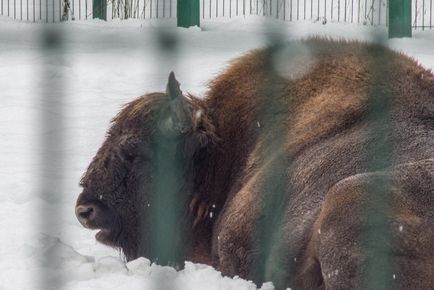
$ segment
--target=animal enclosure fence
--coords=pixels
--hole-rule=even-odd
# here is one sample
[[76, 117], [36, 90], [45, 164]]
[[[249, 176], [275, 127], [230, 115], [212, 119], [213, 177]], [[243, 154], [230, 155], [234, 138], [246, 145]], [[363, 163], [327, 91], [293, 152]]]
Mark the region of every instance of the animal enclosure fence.
[[[273, 18], [289, 22], [296, 21], [312, 21], [324, 24], [332, 22], [355, 23], [365, 25], [388, 25], [388, 0], [383, 0], [200, 0], [200, 18], [204, 21], [211, 21], [217, 19], [254, 15]], [[37, 22], [59, 22], [63, 20], [84, 20], [93, 18], [94, 0], [0, 0], [0, 9], [1, 15], [24, 21]], [[107, 19], [123, 19], [130, 18], [147, 20], [156, 19], [172, 19], [177, 17], [177, 0], [107, 0]], [[433, 0], [412, 0], [412, 28], [417, 29], [433, 29], [434, 11]]]
[[[201, 19], [208, 20], [223, 17], [233, 17], [245, 15], [255, 15], [275, 18], [286, 21], [310, 20], [325, 24], [333, 21], [356, 23], [367, 25], [387, 25], [387, 6], [384, 1], [370, 1], [330, 0], [322, 2], [309, 0], [262, 1], [254, 0], [202, 0]], [[160, 226], [169, 225], [166, 229], [155, 228], [151, 230], [155, 238], [153, 242], [157, 252], [166, 253], [168, 248], [175, 252], [174, 246], [160, 237], [175, 234], [176, 222], [179, 212], [168, 218], [166, 205], [171, 204], [177, 198], [171, 195], [179, 182], [176, 178], [178, 167], [173, 165], [175, 161], [170, 158], [164, 148], [170, 148], [171, 152], [175, 150], [175, 144], [164, 144], [164, 146], [157, 146], [159, 162], [162, 166], [155, 174], [157, 179], [156, 196], [160, 193], [160, 208], [153, 209], [156, 220], [160, 220]], [[13, 9], [9, 16], [26, 21], [58, 22], [64, 19], [86, 19], [92, 17], [92, 2], [85, 0], [72, 0], [65, 2], [53, 0], [51, 4], [42, 0], [1, 0], [2, 13], [5, 2], [8, 9], [19, 5], [20, 9]], [[143, 2], [110, 2], [107, 11], [112, 18], [169, 19], [176, 17], [176, 4], [170, 0], [150, 0]], [[54, 129], [61, 125], [61, 114], [54, 120], [41, 116], [41, 126], [54, 133], [50, 138], [41, 140], [44, 149], [45, 167], [50, 168], [58, 166], [63, 162], [62, 150], [56, 150], [64, 146], [62, 131]], [[381, 277], [386, 276], [391, 277], [391, 265], [387, 258], [373, 252], [374, 258], [368, 259], [368, 264], [371, 270], [366, 279], [367, 289], [390, 289], [390, 285]], [[381, 140], [380, 136], [382, 128], [388, 126], [387, 104], [376, 103], [373, 97], [368, 116], [373, 140]], [[413, 1], [415, 9], [413, 15], [413, 27], [418, 29], [431, 28], [432, 11], [432, 1]], [[369, 144], [368, 153], [376, 157], [369, 161], [368, 169], [375, 170], [388, 167], [390, 161], [385, 157], [390, 144], [383, 144], [379, 141], [378, 144]], [[62, 43], [62, 35], [58, 32], [47, 31], [43, 40], [43, 49], [49, 58], [61, 57]], [[264, 219], [260, 225], [261, 232], [257, 234], [263, 238], [265, 251], [262, 258], [266, 259], [272, 241], [270, 232], [275, 221]], [[61, 275], [53, 280], [49, 273], [41, 272], [42, 281], [39, 289], [62, 289], [63, 283]], [[162, 55], [172, 59], [176, 54], [176, 39], [167, 42], [167, 34], [159, 38]], [[62, 94], [55, 95], [42, 91], [41, 100], [54, 104], [52, 109], [56, 112], [62, 112]], [[375, 191], [384, 193], [385, 198], [376, 202], [376, 207], [388, 207], [389, 200], [387, 184], [373, 184]], [[279, 204], [281, 198], [278, 194], [265, 202], [265, 208], [270, 211], [267, 217], [271, 216], [270, 212]], [[381, 67], [374, 67], [375, 80], [386, 78], [387, 70]], [[276, 184], [269, 184], [270, 190], [281, 189], [283, 185], [281, 180], [271, 180]], [[52, 88], [56, 91], [62, 92], [63, 80], [59, 77]], [[279, 105], [273, 103], [273, 88], [270, 88], [270, 102], [268, 110], [276, 109]], [[59, 185], [55, 182], [41, 185], [41, 192], [48, 191], [50, 187]], [[377, 232], [368, 232], [367, 243], [375, 240]], [[42, 215], [43, 225], [48, 226], [52, 216]], [[368, 207], [365, 211], [371, 215], [367, 218], [371, 218], [378, 212]], [[386, 213], [380, 214], [374, 218], [383, 222], [386, 218]], [[426, 11], [428, 6], [431, 9], [426, 18], [420, 16], [421, 11]], [[278, 46], [280, 42], [269, 35], [269, 42]], [[47, 82], [52, 82], [48, 72], [41, 77]], [[58, 252], [48, 252], [48, 259], [52, 259]], [[168, 183], [167, 176], [168, 170], [174, 179]], [[374, 80], [372, 94], [374, 98], [376, 85]], [[285, 141], [280, 139], [284, 136], [275, 136], [279, 143]], [[61, 215], [63, 210], [57, 209], [56, 214]], [[258, 267], [257, 272], [263, 272], [264, 268]], [[156, 144], [161, 145], [162, 141], [157, 140]], [[287, 165], [278, 163], [283, 168]], [[48, 212], [41, 208], [42, 213]], [[274, 72], [270, 70], [271, 78]], [[45, 96], [51, 94], [51, 99]], [[174, 290], [177, 285], [171, 285]], [[423, 19], [420, 23], [416, 19]], [[170, 193], [165, 196], [161, 193]], [[180, 253], [169, 253], [175, 255]]]

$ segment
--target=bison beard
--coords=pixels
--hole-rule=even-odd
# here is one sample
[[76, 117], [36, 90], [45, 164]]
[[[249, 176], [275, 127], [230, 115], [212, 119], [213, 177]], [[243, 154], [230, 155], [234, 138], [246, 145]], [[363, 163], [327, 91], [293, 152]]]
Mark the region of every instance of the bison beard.
[[[365, 284], [367, 254], [361, 243], [368, 229], [365, 210], [370, 198], [384, 194], [371, 185], [376, 182], [390, 184], [390, 211], [386, 216], [390, 234], [390, 259], [394, 267], [394, 275], [384, 279], [396, 289], [428, 289], [434, 285], [434, 216], [431, 211], [434, 206], [434, 75], [410, 58], [377, 45], [317, 39], [310, 39], [300, 42], [254, 51], [234, 61], [227, 70], [211, 82], [210, 89], [204, 99], [183, 95], [172, 72], [165, 93], [154, 93], [143, 96], [126, 105], [114, 119], [105, 141], [92, 161], [81, 182], [83, 189], [76, 204], [76, 215], [84, 227], [100, 230], [95, 237], [102, 243], [121, 249], [128, 261], [143, 255], [161, 264], [180, 263], [185, 260], [210, 264], [230, 276], [238, 275], [259, 282], [271, 279], [279, 289], [286, 287], [298, 289], [363, 289]], [[385, 104], [390, 130], [380, 129], [381, 134], [370, 135], [369, 107], [373, 97], [374, 103]], [[381, 157], [391, 162], [374, 170], [369, 164], [368, 148], [375, 142], [394, 145]], [[380, 79], [376, 69], [382, 63]]]

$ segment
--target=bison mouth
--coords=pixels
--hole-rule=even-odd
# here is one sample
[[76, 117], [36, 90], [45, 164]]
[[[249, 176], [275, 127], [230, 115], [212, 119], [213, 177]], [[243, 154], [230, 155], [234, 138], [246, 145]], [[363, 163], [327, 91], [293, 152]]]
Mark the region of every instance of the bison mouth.
[[100, 231], [96, 233], [95, 238], [97, 241], [108, 246], [115, 247], [119, 247], [119, 238], [120, 234], [119, 232], [112, 229], [101, 229]]
[[96, 233], [95, 238], [97, 241], [105, 245], [109, 246], [116, 247], [116, 242], [115, 244], [116, 236], [113, 230], [107, 229], [103, 229]]

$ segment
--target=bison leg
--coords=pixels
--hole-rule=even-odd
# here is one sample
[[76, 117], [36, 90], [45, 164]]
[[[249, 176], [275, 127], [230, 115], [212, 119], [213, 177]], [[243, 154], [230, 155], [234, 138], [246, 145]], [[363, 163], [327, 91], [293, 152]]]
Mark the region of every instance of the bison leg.
[[[356, 175], [340, 182], [331, 189], [328, 193], [320, 216], [316, 223], [310, 248], [317, 256], [326, 289], [368, 289], [368, 283], [377, 281], [367, 281], [367, 274], [370, 270], [367, 265], [369, 260], [387, 258], [389, 269], [383, 283], [390, 289], [433, 289], [434, 279], [434, 160], [425, 160], [418, 162], [400, 165], [388, 171]], [[385, 224], [372, 223], [367, 227], [366, 208], [373, 196], [384, 193], [375, 192], [375, 188], [371, 186], [375, 179], [391, 185], [388, 190], [390, 205], [390, 210]], [[374, 243], [366, 243], [368, 230], [385, 225], [374, 238]], [[374, 247], [377, 251], [375, 257], [369, 256]]]

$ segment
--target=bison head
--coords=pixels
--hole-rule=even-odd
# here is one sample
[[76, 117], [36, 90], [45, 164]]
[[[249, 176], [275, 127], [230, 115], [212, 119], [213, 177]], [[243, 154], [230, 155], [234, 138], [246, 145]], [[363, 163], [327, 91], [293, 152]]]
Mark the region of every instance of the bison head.
[[[171, 262], [174, 256], [161, 257], [162, 251], [156, 250], [156, 243], [165, 243], [166, 247], [165, 251], [187, 241], [181, 235], [185, 228], [191, 226], [187, 208], [194, 191], [195, 176], [194, 171], [196, 164], [205, 158], [216, 139], [215, 130], [207, 116], [205, 103], [191, 96], [183, 96], [178, 83], [172, 71], [169, 77], [166, 93], [153, 93], [143, 96], [128, 104], [122, 110], [113, 120], [105, 141], [90, 164], [80, 183], [83, 189], [77, 200], [75, 212], [80, 223], [88, 229], [100, 229], [95, 238], [102, 243], [120, 249], [128, 260], [143, 256], [164, 263]], [[165, 224], [166, 220], [172, 224]]]

